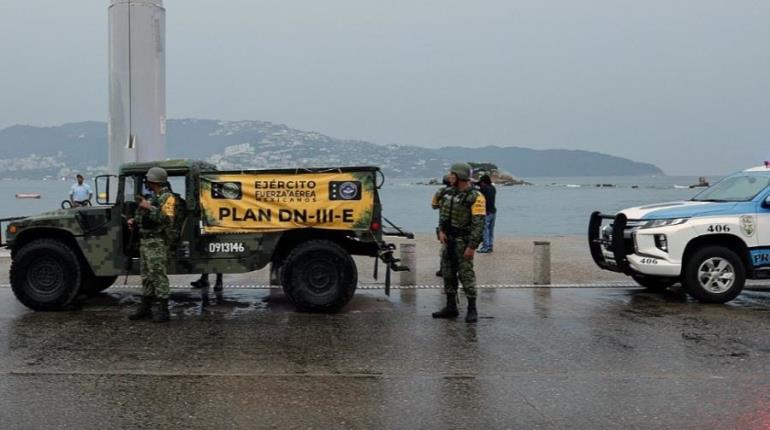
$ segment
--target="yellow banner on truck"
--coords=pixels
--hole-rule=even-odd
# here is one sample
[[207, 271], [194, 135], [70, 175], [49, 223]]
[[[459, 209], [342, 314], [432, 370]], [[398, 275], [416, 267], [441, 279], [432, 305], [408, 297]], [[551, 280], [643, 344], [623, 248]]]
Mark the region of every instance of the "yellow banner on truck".
[[307, 228], [350, 230], [368, 230], [372, 221], [375, 198], [375, 169], [356, 171], [313, 172], [309, 171], [279, 172], [207, 173], [201, 175], [200, 194], [203, 233], [247, 233]]

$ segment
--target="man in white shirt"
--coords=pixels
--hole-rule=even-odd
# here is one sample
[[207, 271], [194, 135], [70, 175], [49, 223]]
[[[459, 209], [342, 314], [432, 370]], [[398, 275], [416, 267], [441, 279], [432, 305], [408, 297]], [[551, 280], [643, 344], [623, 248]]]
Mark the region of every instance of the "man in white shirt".
[[72, 185], [70, 193], [70, 201], [73, 207], [90, 206], [90, 201], [93, 195], [90, 185], [84, 182], [84, 177], [80, 174], [76, 175], [77, 183]]

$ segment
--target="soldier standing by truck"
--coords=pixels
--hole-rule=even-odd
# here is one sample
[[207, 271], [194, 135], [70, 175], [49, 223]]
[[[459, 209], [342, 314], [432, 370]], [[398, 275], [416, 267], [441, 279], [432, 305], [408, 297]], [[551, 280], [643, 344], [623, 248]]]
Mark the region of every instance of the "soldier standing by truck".
[[[128, 223], [131, 230], [139, 229], [142, 288], [142, 299], [141, 303], [134, 313], [129, 316], [129, 320], [136, 320], [152, 318], [154, 322], [167, 322], [169, 318], [168, 302], [169, 292], [169, 281], [166, 273], [169, 251], [172, 246], [173, 229], [176, 204], [175, 198], [167, 186], [167, 172], [159, 167], [153, 167], [148, 170], [146, 177], [147, 186], [154, 194], [151, 200], [138, 197], [138, 205], [134, 218], [129, 219]], [[159, 304], [158, 311], [153, 317], [152, 304], [155, 299]]]
[[442, 271], [447, 302], [444, 308], [432, 314], [433, 318], [452, 318], [458, 316], [457, 301], [458, 277], [468, 300], [468, 308], [465, 321], [469, 323], [477, 323], [476, 295], [476, 281], [473, 262], [476, 249], [482, 240], [486, 207], [484, 196], [470, 184], [471, 166], [465, 163], [456, 163], [451, 166], [450, 175], [455, 184], [455, 190], [451, 197], [443, 199], [440, 210], [439, 239], [444, 246], [444, 252], [442, 256]]

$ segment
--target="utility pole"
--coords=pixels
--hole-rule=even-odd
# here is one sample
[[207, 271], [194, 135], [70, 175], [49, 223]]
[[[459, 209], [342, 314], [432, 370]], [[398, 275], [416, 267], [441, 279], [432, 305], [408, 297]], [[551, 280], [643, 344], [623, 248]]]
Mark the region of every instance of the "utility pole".
[[159, 160], [166, 159], [165, 13], [162, 0], [111, 0], [109, 10], [109, 119], [108, 124], [109, 174], [117, 174], [121, 164], [129, 162]]

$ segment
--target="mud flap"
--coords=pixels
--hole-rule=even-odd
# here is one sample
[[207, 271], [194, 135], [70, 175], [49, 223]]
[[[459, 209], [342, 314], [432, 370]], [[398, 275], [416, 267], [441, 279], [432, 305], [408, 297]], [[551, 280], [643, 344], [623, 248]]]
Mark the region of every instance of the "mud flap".
[[386, 268], [385, 281], [385, 292], [386, 296], [390, 297], [390, 293], [391, 273], [391, 269], [389, 264]]
[[[385, 294], [390, 297], [390, 265], [386, 264], [385, 287]], [[378, 280], [378, 276], [379, 266], [380, 257], [375, 259], [373, 277], [376, 280]]]
[[375, 262], [374, 273], [374, 278], [376, 281], [378, 274], [378, 270], [379, 260], [382, 260], [385, 265], [385, 292], [388, 297], [390, 295], [391, 285], [391, 272], [409, 271], [409, 268], [400, 264], [400, 259], [394, 257], [394, 252], [396, 248], [395, 244], [382, 243]]

